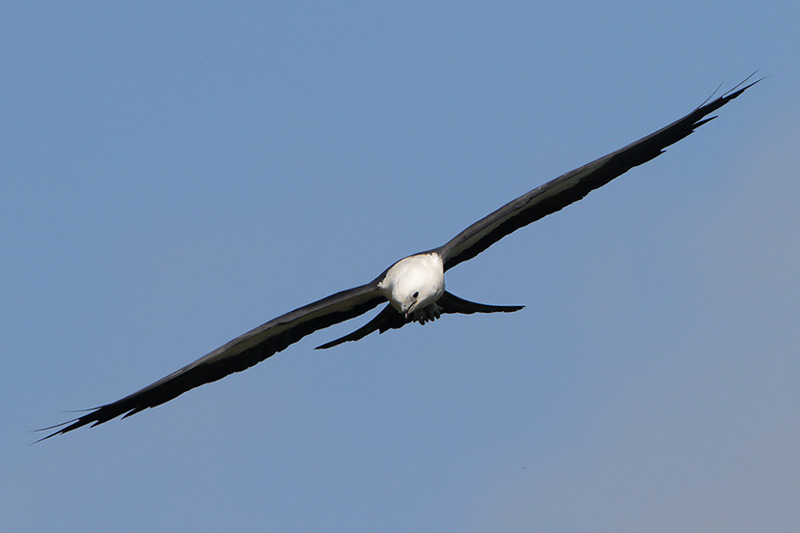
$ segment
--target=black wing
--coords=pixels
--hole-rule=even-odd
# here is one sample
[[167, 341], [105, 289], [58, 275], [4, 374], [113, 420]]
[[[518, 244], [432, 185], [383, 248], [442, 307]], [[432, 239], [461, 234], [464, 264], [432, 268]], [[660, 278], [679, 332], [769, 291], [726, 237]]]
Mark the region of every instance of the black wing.
[[526, 193], [470, 226], [441, 247], [435, 250], [442, 256], [445, 270], [474, 257], [498, 241], [516, 230], [559, 210], [585, 197], [589, 192], [602, 186], [636, 166], [644, 163], [663, 153], [667, 147], [690, 135], [695, 129], [716, 117], [706, 117], [740, 95], [759, 80], [742, 87], [752, 76], [751, 75], [731, 91], [699, 107], [684, 117], [661, 129], [623, 148], [567, 173]]
[[100, 424], [122, 415], [126, 417], [171, 400], [191, 389], [220, 379], [230, 374], [244, 370], [262, 361], [315, 331], [363, 314], [386, 300], [378, 286], [378, 278], [371, 283], [334, 294], [276, 318], [246, 333], [158, 381], [124, 398], [97, 408], [73, 420], [46, 429], [62, 428], [39, 440], [68, 432], [89, 424], [94, 425]]

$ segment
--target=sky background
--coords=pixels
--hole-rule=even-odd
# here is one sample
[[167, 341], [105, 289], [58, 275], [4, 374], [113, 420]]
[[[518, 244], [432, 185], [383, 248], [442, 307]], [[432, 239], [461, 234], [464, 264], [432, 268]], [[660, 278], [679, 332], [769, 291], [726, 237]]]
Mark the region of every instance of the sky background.
[[[0, 528], [4, 531], [512, 531], [795, 531], [800, 519], [800, 209], [800, 50], [798, 1], [692, 2], [667, 2], [6, 2], [0, 20], [0, 201], [1, 337]], [[716, 88], [729, 89], [755, 70], [767, 77], [685, 141], [574, 205], [518, 232], [447, 274], [447, 289], [471, 301], [528, 306], [511, 315], [449, 317], [319, 352], [312, 348], [355, 329], [370, 317], [316, 333], [245, 373], [196, 389], [157, 409], [33, 445], [31, 430], [65, 421], [73, 410], [110, 402], [141, 388], [271, 318], [326, 295], [366, 282], [402, 256], [440, 245], [474, 221], [539, 184], [660, 128], [702, 103]]]

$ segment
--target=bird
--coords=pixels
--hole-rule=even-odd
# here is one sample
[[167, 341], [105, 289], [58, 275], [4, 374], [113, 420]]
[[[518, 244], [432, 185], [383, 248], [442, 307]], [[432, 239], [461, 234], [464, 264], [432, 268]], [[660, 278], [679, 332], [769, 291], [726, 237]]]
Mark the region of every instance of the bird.
[[121, 399], [86, 411], [79, 417], [38, 431], [52, 431], [37, 442], [87, 426], [93, 427], [118, 417], [124, 418], [167, 402], [190, 390], [252, 367], [316, 331], [359, 316], [384, 303], [383, 309], [366, 324], [347, 335], [321, 345], [316, 349], [327, 349], [349, 341], [356, 341], [375, 331], [382, 333], [415, 322], [422, 324], [434, 321], [445, 314], [508, 313], [523, 309], [522, 305], [489, 305], [462, 299], [445, 289], [444, 273], [458, 265], [473, 258], [506, 236], [585, 197], [589, 193], [632, 169], [664, 153], [666, 148], [685, 138], [701, 126], [716, 118], [711, 114], [739, 96], [764, 78], [753, 81], [755, 72], [727, 92], [714, 98], [714, 94], [688, 114], [666, 126], [624, 147], [570, 171], [527, 192], [474, 223], [441, 246], [400, 259], [368, 283], [333, 294], [279, 316], [247, 332], [163, 378]]

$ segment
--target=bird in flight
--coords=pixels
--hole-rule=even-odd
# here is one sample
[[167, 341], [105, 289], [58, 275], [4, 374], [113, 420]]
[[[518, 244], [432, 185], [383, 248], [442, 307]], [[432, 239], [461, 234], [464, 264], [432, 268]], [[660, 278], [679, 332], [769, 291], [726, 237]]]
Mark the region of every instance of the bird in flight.
[[371, 281], [363, 285], [336, 293], [270, 320], [167, 376], [119, 400], [90, 410], [75, 419], [42, 430], [56, 430], [39, 440], [43, 440], [89, 425], [101, 424], [122, 415], [126, 417], [167, 402], [194, 388], [244, 370], [283, 350], [313, 332], [361, 315], [381, 304], [387, 304], [372, 320], [352, 333], [317, 347], [324, 350], [348, 341], [356, 341], [377, 330], [381, 333], [416, 321], [422, 324], [449, 313], [473, 314], [517, 311], [524, 307], [480, 304], [460, 298], [445, 290], [444, 273], [459, 264], [473, 258], [507, 235], [576, 201], [631, 169], [655, 158], [669, 146], [688, 136], [697, 128], [715, 118], [709, 115], [740, 95], [760, 80], [749, 82], [752, 75], [727, 93], [707, 101], [680, 119], [618, 150], [564, 174], [522, 195], [471, 225], [440, 247], [406, 257], [396, 262]]

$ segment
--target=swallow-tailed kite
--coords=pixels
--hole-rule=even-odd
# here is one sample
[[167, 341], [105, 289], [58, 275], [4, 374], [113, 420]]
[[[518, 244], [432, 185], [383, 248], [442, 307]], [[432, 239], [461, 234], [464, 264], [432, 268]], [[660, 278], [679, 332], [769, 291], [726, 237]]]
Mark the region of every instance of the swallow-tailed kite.
[[399, 260], [367, 284], [337, 293], [284, 314], [244, 334], [158, 381], [126, 397], [94, 409], [73, 420], [46, 429], [58, 429], [41, 440], [85, 426], [101, 424], [121, 415], [126, 417], [171, 400], [189, 390], [251, 367], [316, 331], [358, 316], [383, 303], [388, 303], [372, 320], [352, 333], [317, 348], [329, 348], [345, 342], [358, 340], [377, 330], [382, 333], [415, 321], [423, 324], [447, 313], [479, 313], [514, 312], [523, 307], [480, 304], [462, 299], [445, 290], [444, 273], [455, 266], [476, 256], [507, 235], [586, 196], [589, 192], [602, 186], [634, 167], [657, 157], [669, 146], [688, 136], [697, 128], [714, 118], [709, 115], [740, 95], [760, 79], [745, 86], [749, 78], [729, 92], [705, 103], [677, 121], [616, 151], [569, 172], [524, 194], [473, 224], [443, 245]]

